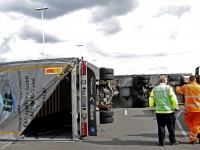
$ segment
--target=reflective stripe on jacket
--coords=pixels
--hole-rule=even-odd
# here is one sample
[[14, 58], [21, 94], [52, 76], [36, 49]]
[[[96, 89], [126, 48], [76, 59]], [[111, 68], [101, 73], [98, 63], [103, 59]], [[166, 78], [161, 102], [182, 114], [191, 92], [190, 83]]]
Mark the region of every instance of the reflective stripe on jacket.
[[200, 85], [199, 85], [195, 82], [191, 82], [190, 84], [186, 85], [184, 85], [178, 89], [177, 90], [176, 92], [179, 94], [184, 94], [185, 98], [185, 110], [189, 112], [200, 112]]
[[163, 83], [161, 83], [161, 84], [155, 87], [151, 92], [149, 99], [149, 105], [151, 110], [154, 110], [154, 104], [156, 104], [156, 113], [172, 113], [176, 108], [178, 111], [178, 102], [175, 94], [173, 90], [170, 86]]

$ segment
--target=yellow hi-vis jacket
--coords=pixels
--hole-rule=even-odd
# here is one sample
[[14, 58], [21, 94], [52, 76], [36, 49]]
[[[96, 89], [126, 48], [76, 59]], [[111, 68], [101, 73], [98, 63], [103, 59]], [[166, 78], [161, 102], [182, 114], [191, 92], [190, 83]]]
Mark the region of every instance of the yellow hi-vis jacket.
[[[174, 110], [178, 110], [179, 109], [178, 104], [177, 98], [173, 90], [173, 88], [168, 85], [164, 84], [165, 83], [160, 83], [159, 85], [153, 88], [150, 94], [149, 100], [149, 104], [150, 110], [154, 110], [154, 103], [156, 106], [156, 113], [162, 113], [166, 114], [174, 112]], [[158, 90], [159, 88], [159, 92]]]

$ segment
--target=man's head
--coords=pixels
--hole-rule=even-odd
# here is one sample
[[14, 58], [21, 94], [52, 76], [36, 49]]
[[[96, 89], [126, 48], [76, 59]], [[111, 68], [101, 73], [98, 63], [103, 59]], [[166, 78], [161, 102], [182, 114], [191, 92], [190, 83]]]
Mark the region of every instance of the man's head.
[[193, 75], [192, 74], [189, 78], [189, 82], [196, 82], [196, 77]]
[[161, 83], [163, 83], [167, 84], [167, 78], [165, 76], [161, 76], [159, 79], [160, 84]]

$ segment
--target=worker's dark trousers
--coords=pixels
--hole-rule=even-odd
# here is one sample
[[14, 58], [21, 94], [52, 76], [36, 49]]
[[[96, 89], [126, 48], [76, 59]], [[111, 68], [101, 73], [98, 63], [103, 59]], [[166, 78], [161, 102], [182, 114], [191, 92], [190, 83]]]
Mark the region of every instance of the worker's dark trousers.
[[157, 122], [158, 126], [158, 130], [159, 142], [160, 143], [164, 144], [165, 142], [165, 125], [167, 126], [169, 134], [169, 141], [172, 143], [176, 142], [175, 133], [175, 119], [176, 119], [174, 115], [174, 113], [166, 114], [162, 114], [156, 113]]

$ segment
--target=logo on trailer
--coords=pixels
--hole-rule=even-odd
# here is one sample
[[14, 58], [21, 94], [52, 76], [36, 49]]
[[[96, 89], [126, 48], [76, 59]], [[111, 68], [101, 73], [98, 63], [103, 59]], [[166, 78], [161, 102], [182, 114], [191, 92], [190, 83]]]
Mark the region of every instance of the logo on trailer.
[[94, 127], [91, 127], [90, 130], [90, 132], [94, 133], [96, 131]]

